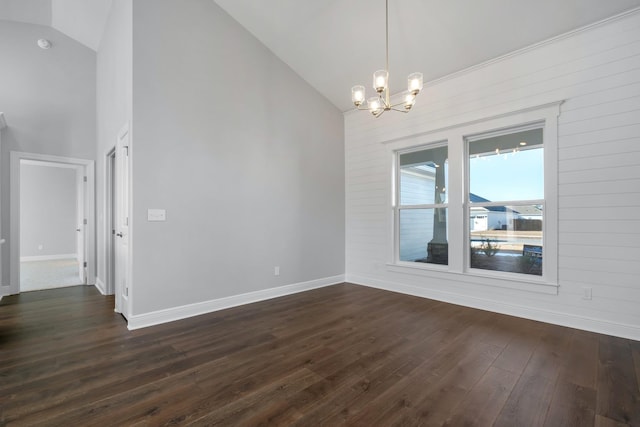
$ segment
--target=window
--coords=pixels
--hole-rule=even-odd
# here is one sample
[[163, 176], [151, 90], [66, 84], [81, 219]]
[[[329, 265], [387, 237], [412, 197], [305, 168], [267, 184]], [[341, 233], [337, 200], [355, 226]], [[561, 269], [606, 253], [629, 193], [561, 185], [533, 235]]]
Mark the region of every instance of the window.
[[446, 146], [429, 148], [399, 153], [397, 171], [398, 190], [396, 194], [398, 242], [398, 257], [400, 261], [448, 265], [448, 239], [447, 226], [448, 218], [447, 197], [448, 151]]
[[467, 202], [469, 250], [469, 268], [535, 275], [542, 276], [543, 245], [544, 173], [543, 128], [536, 128], [493, 135], [467, 138], [468, 168], [467, 178], [468, 184]]
[[561, 101], [453, 125], [443, 122], [443, 126], [407, 137], [386, 142], [394, 159], [392, 204], [393, 240], [392, 262], [387, 265], [389, 271], [460, 282], [552, 294], [558, 294], [558, 190], [557, 127]]

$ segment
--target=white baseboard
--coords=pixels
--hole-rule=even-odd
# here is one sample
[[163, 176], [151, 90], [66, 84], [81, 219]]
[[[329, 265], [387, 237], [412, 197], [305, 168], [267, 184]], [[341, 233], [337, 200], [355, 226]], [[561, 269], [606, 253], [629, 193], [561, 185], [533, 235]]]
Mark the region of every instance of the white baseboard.
[[303, 282], [237, 295], [165, 309], [147, 313], [128, 316], [128, 329], [132, 330], [160, 324], [217, 311], [242, 305], [261, 301], [297, 293], [305, 291], [337, 284], [344, 282], [344, 275], [340, 275]]
[[105, 285], [99, 277], [96, 277], [95, 283], [94, 285], [97, 289], [102, 295], [108, 295], [106, 290], [106, 286]]
[[62, 254], [54, 255], [32, 256], [24, 256], [20, 257], [20, 262], [41, 261], [57, 260], [66, 259], [77, 259], [77, 254], [73, 253], [74, 254]]
[[539, 309], [513, 304], [504, 303], [491, 300], [430, 289], [421, 288], [409, 285], [354, 275], [346, 275], [345, 282], [401, 293], [489, 311], [578, 329], [619, 337], [640, 341], [640, 326], [614, 322], [553, 311]]

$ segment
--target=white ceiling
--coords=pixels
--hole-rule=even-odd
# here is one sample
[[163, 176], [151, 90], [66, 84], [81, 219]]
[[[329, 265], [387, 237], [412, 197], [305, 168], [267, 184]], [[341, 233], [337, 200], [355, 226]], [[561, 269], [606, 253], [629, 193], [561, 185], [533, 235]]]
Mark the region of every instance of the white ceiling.
[[52, 27], [96, 51], [98, 49], [111, 6], [112, 0], [51, 0], [52, 4]]
[[[406, 76], [412, 72], [421, 71], [427, 82], [625, 11], [640, 6], [640, 0], [389, 0], [389, 50], [390, 86], [393, 93], [406, 89]], [[301, 76], [343, 111], [352, 109], [350, 88], [356, 84], [363, 84], [372, 96], [372, 72], [385, 67], [385, 0], [214, 0], [226, 11]]]
[[[422, 71], [427, 82], [640, 6], [640, 0], [389, 0], [390, 83], [392, 92], [401, 92], [406, 85], [406, 76], [413, 71]], [[384, 68], [385, 36], [385, 0], [213, 0], [301, 76], [343, 111], [351, 109], [350, 87], [362, 83], [370, 91], [373, 70]], [[0, 0], [0, 19], [5, 19], [51, 26], [94, 50], [98, 49], [112, 0]]]
[[111, 5], [112, 0], [0, 0], [0, 19], [22, 22], [33, 24], [50, 26], [97, 52]]

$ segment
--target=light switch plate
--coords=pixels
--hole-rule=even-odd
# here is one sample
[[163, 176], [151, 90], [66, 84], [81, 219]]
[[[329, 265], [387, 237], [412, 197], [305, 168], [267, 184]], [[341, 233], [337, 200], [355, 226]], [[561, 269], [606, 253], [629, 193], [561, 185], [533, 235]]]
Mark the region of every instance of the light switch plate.
[[148, 209], [148, 221], [165, 221], [166, 219], [166, 210], [164, 209]]

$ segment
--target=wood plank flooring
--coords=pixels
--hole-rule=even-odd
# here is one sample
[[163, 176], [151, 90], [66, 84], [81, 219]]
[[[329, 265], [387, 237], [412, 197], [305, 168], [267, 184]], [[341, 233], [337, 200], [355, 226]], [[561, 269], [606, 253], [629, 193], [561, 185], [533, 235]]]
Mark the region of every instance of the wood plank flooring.
[[123, 318], [113, 312], [114, 298], [101, 296], [94, 288], [84, 286], [27, 293], [4, 298], [0, 303], [0, 425], [51, 426], [208, 425], [233, 426], [281, 425], [286, 426], [556, 426], [640, 426], [640, 343], [349, 284], [342, 284], [130, 332]]

